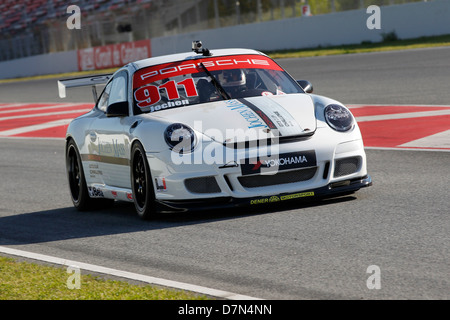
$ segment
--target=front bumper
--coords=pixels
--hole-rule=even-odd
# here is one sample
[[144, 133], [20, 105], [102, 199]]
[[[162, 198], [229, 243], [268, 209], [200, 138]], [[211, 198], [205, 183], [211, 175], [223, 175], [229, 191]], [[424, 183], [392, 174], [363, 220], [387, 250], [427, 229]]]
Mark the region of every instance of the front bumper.
[[245, 198], [224, 197], [187, 200], [156, 200], [157, 210], [162, 213], [165, 212], [184, 212], [194, 210], [208, 210], [250, 206], [266, 204], [283, 203], [290, 201], [295, 201], [316, 200], [339, 196], [352, 193], [362, 188], [367, 187], [372, 185], [372, 180], [370, 174], [363, 177], [340, 181], [336, 183], [331, 183], [323, 187], [309, 190], [303, 190], [298, 192], [274, 194], [269, 196], [265, 196]]
[[[173, 159], [170, 151], [147, 154], [155, 186], [155, 196], [159, 211], [182, 211], [205, 208], [210, 209], [253, 205], [299, 199], [313, 199], [356, 191], [371, 184], [371, 179], [367, 172], [366, 157], [361, 136], [357, 127], [347, 133], [336, 133], [327, 126], [319, 126], [313, 136], [275, 145], [279, 149], [271, 154], [290, 159], [297, 166], [285, 168], [272, 175], [265, 172], [248, 173], [242, 165], [241, 159], [252, 158], [251, 154], [267, 154], [263, 148], [235, 148], [232, 155], [237, 163], [230, 166], [228, 160], [221, 163], [206, 163], [204, 155], [209, 155], [213, 143], [205, 144], [189, 155], [193, 161], [179, 164], [178, 158]], [[300, 166], [300, 158], [306, 160], [307, 167]], [[302, 156], [290, 158], [292, 154]], [[195, 162], [197, 156], [201, 161]], [[255, 150], [262, 153], [251, 153]], [[221, 155], [225, 154], [226, 147]], [[217, 151], [214, 155], [221, 154]], [[218, 148], [213, 150], [222, 151]]]

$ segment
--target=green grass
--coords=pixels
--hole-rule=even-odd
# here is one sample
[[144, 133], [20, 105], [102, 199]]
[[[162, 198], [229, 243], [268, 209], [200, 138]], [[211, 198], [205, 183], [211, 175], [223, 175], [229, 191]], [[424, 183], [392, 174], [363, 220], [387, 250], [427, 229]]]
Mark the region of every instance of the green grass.
[[413, 39], [402, 40], [396, 38], [395, 34], [390, 33], [385, 35], [385, 41], [376, 43], [364, 42], [360, 44], [324, 47], [301, 49], [284, 50], [280, 51], [264, 52], [274, 59], [287, 58], [295, 58], [319, 56], [360, 53], [375, 52], [398, 50], [402, 50], [424, 48], [446, 46], [450, 46], [450, 35], [428, 37], [424, 37]]
[[169, 289], [148, 285], [144, 285], [132, 284], [128, 282], [106, 279], [81, 272], [80, 275], [79, 289], [69, 289], [67, 282], [74, 273], [67, 273], [67, 268], [50, 266], [27, 262], [20, 261], [10, 258], [0, 257], [0, 300], [206, 300], [211, 299], [205, 296], [179, 290]]

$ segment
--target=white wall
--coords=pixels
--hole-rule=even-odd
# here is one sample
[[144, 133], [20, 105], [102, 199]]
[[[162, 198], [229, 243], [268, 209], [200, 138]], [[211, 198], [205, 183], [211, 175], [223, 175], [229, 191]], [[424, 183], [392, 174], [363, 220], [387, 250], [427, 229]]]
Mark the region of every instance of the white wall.
[[61, 52], [34, 56], [18, 59], [8, 61], [0, 62], [0, 79], [16, 78], [40, 75], [53, 74], [78, 71], [77, 51], [69, 51], [65, 52]]
[[[365, 9], [340, 12], [324, 15], [295, 18], [242, 25], [217, 29], [212, 29], [184, 34], [151, 39], [152, 56], [156, 56], [173, 53], [191, 51], [191, 40], [202, 40], [204, 46], [210, 49], [219, 48], [231, 48], [235, 47], [250, 48], [265, 51], [347, 44], [358, 44], [364, 41], [378, 42], [382, 40], [381, 34], [395, 31], [398, 37], [403, 39], [437, 35], [450, 34], [450, 0], [432, 0], [431, 1], [381, 7], [381, 30], [369, 30], [366, 25], [367, 20], [370, 16]], [[77, 51], [66, 52], [35, 56], [11, 61], [0, 62], [0, 79], [78, 71], [77, 56]]]
[[271, 50], [290, 49], [347, 44], [358, 44], [364, 41], [378, 42], [382, 40], [381, 34], [395, 31], [398, 37], [403, 39], [437, 35], [450, 34], [450, 0], [433, 0], [431, 1], [381, 7], [381, 30], [369, 30], [366, 25], [367, 19], [372, 15], [366, 13], [366, 9], [340, 12], [323, 15], [307, 17], [302, 17], [221, 28], [152, 39], [152, 52], [154, 56], [191, 50], [191, 40], [202, 40], [204, 46], [210, 49], [240, 47], [271, 51]]

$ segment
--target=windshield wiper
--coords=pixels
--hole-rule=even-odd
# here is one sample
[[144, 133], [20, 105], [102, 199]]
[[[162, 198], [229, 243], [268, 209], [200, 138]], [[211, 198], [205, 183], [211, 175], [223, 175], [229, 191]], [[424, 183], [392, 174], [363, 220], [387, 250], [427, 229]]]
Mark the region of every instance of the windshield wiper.
[[217, 91], [222, 97], [225, 100], [230, 100], [231, 98], [227, 92], [224, 89], [219, 82], [211, 73], [205, 66], [203, 63], [200, 63], [200, 65], [205, 71], [205, 72], [211, 80], [212, 83]]

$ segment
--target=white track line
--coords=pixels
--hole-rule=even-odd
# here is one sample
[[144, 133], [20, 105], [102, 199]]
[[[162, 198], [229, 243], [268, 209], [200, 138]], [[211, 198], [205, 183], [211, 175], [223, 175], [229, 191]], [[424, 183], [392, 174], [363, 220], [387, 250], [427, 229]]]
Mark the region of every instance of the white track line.
[[77, 267], [83, 270], [132, 280], [146, 283], [156, 285], [184, 290], [215, 297], [232, 300], [261, 300], [261, 299], [229, 292], [195, 285], [148, 276], [115, 269], [103, 267], [95, 265], [44, 255], [0, 246], [0, 252], [6, 254], [45, 262], [65, 266]]
[[408, 142], [404, 144], [400, 145], [400, 147], [406, 147], [431, 148], [440, 148], [449, 149], [450, 152], [450, 130], [448, 130], [439, 133], [422, 138]]
[[51, 128], [54, 127], [65, 125], [70, 123], [73, 119], [60, 119], [62, 120], [58, 120], [45, 123], [28, 126], [22, 127], [17, 128], [8, 130], [0, 131], [0, 136], [9, 136], [21, 134], [34, 131]]
[[440, 110], [432, 111], [414, 112], [402, 113], [392, 114], [388, 114], [369, 116], [364, 116], [356, 117], [356, 121], [358, 122], [375, 121], [385, 120], [402, 119], [412, 118], [427, 117], [435, 116], [450, 115], [450, 109], [448, 110]]
[[369, 150], [381, 150], [400, 151], [416, 151], [435, 152], [450, 152], [450, 149], [439, 149], [429, 148], [421, 147], [423, 148], [404, 147], [366, 147], [365, 145], [364, 149]]
[[450, 108], [450, 105], [413, 105], [405, 104], [401, 105], [395, 104], [348, 104], [347, 107], [351, 109], [356, 108], [375, 107], [404, 107], [408, 108], [423, 107], [428, 107], [432, 108], [437, 107], [443, 107]]
[[55, 112], [36, 114], [31, 114], [16, 116], [4, 117], [0, 117], [0, 121], [12, 120], [19, 119], [27, 118], [40, 117], [56, 115], [69, 114], [71, 114], [80, 112], [88, 112], [92, 110], [93, 109], [81, 109], [79, 110], [75, 110], [65, 111]]
[[85, 107], [86, 104], [62, 104], [58, 105], [44, 105], [37, 107], [33, 107], [21, 109], [8, 110], [0, 111], [0, 114], [5, 114], [17, 112], [37, 111], [41, 110], [52, 109], [59, 109], [72, 107], [83, 106]]
[[25, 106], [30, 104], [32, 103], [11, 103], [7, 104], [4, 103], [0, 104], [0, 109], [3, 108], [20, 107]]

